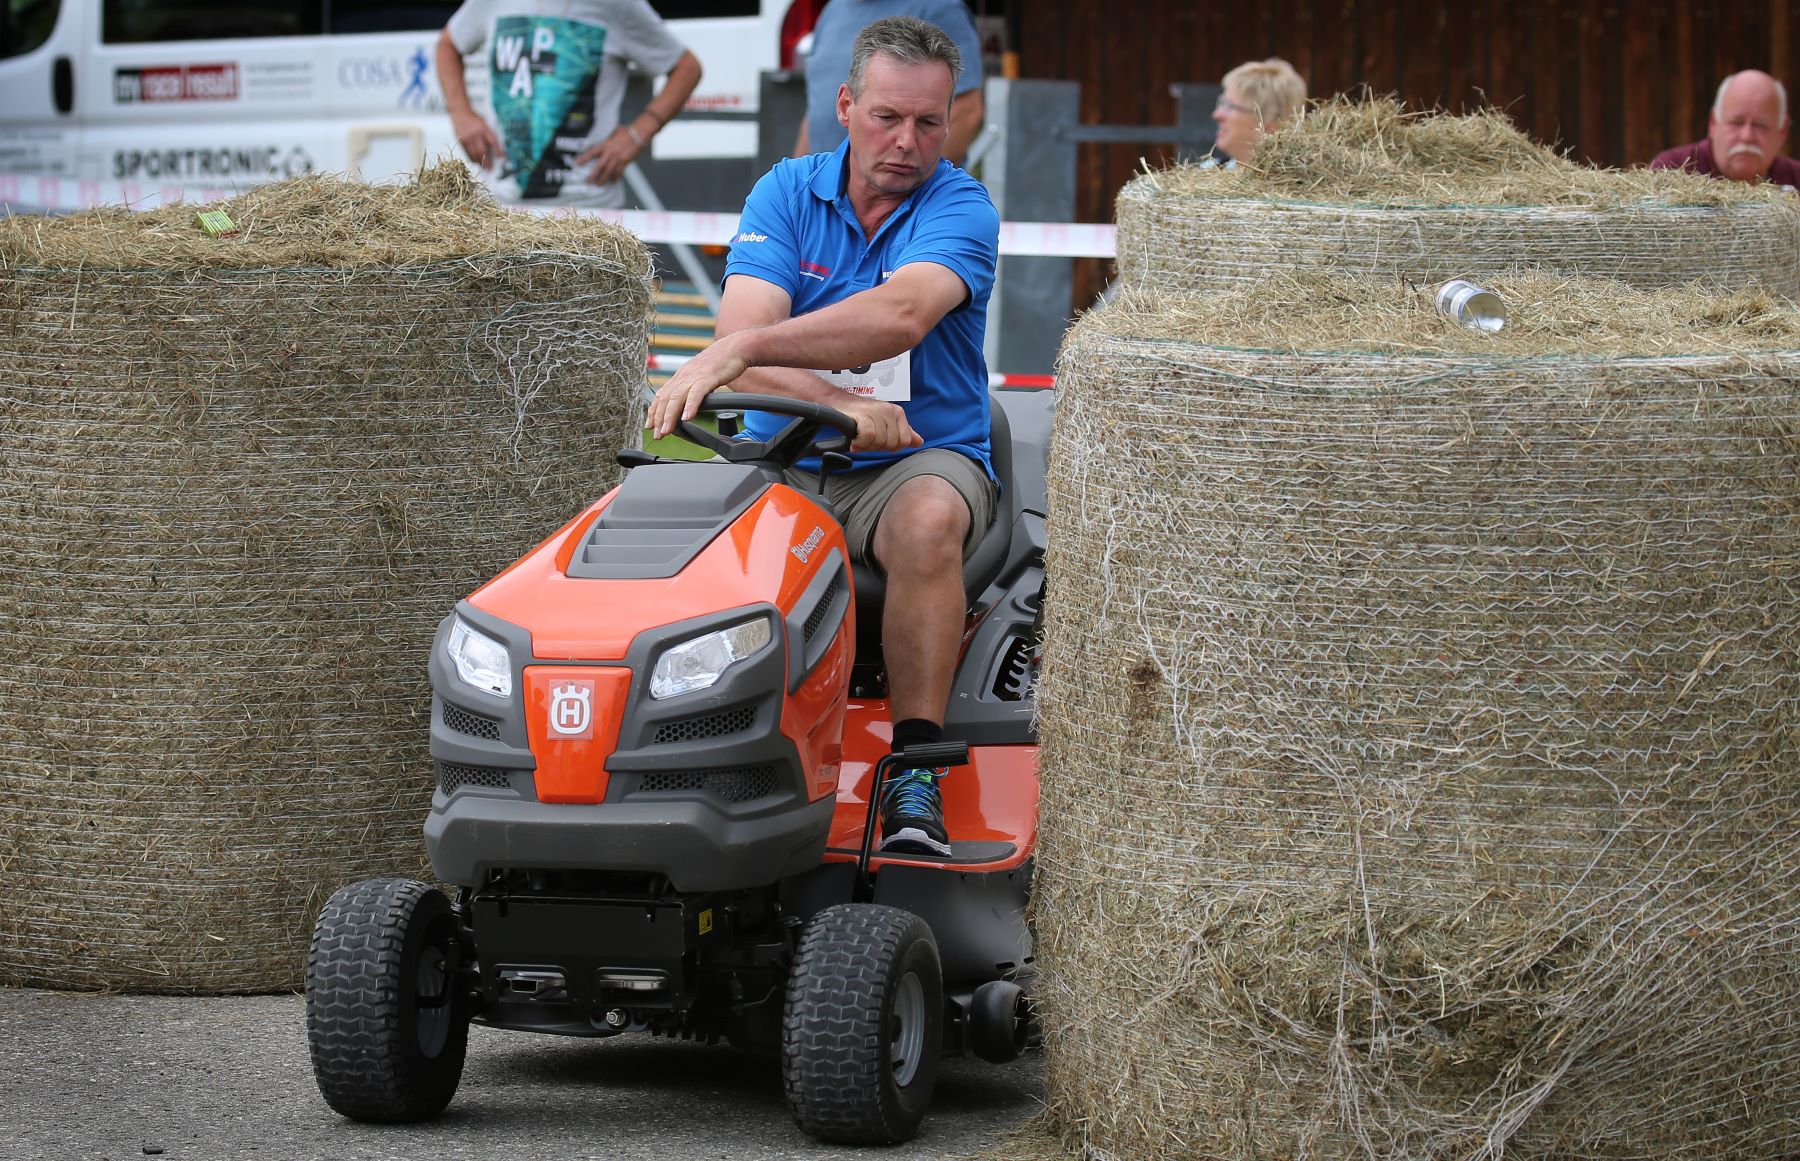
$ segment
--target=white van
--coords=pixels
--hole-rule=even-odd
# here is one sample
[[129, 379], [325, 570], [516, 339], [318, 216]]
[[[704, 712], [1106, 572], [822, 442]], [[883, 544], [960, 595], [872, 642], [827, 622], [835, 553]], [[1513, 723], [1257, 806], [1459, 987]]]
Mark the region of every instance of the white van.
[[[0, 10], [0, 173], [166, 185], [243, 186], [316, 169], [377, 180], [411, 171], [426, 160], [456, 153], [433, 61], [434, 39], [458, 4], [453, 0], [5, 0]], [[654, 0], [676, 34], [701, 60], [705, 75], [684, 116], [656, 139], [657, 157], [751, 157], [757, 148], [754, 123], [702, 121], [707, 111], [755, 112], [761, 71], [785, 65], [784, 55], [810, 28], [821, 0]], [[480, 108], [486, 69], [471, 59], [468, 80]]]

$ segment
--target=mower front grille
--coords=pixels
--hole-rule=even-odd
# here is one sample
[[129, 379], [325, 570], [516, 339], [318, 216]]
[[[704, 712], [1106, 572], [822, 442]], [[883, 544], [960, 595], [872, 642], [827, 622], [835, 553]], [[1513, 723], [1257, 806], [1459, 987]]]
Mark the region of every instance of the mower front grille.
[[777, 767], [770, 762], [751, 766], [707, 770], [657, 771], [642, 775], [640, 790], [646, 792], [664, 792], [671, 791], [702, 792], [726, 802], [740, 803], [774, 793], [778, 787]]
[[493, 719], [472, 713], [446, 701], [442, 703], [442, 713], [445, 726], [452, 731], [484, 739], [498, 741], [500, 737], [500, 723]]
[[503, 768], [494, 768], [439, 761], [437, 765], [438, 788], [445, 794], [449, 794], [460, 787], [472, 785], [498, 789], [511, 789], [511, 771]]
[[831, 579], [817, 604], [803, 625], [803, 641], [809, 644], [819, 631], [826, 616], [832, 606], [843, 579], [843, 574], [840, 569]]
[[750, 729], [755, 723], [756, 712], [754, 706], [742, 706], [735, 709], [666, 723], [659, 726], [653, 738], [653, 744], [660, 744], [709, 739]]

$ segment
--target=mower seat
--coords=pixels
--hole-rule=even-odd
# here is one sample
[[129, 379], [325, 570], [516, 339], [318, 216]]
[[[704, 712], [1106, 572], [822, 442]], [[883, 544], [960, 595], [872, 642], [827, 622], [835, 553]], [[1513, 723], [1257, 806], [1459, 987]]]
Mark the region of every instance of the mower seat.
[[[975, 549], [964, 562], [963, 577], [967, 602], [972, 605], [997, 577], [1008, 556], [1013, 529], [1021, 510], [1020, 492], [1015, 483], [1013, 471], [1013, 448], [1010, 426], [1003, 405], [990, 392], [990, 458], [1000, 489], [994, 518]], [[853, 585], [856, 603], [858, 659], [862, 661], [879, 656], [881, 619], [885, 601], [885, 577], [875, 566], [858, 563], [853, 566]]]

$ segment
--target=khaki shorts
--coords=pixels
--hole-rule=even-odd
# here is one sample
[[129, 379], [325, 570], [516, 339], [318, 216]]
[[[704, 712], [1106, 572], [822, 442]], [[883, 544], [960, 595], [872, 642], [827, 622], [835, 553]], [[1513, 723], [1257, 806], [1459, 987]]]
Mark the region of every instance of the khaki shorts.
[[[917, 452], [886, 466], [829, 476], [825, 496], [843, 525], [853, 561], [874, 565], [872, 543], [881, 513], [901, 485], [917, 476], [936, 476], [947, 481], [963, 497], [972, 517], [963, 552], [965, 560], [976, 548], [995, 516], [997, 487], [980, 463], [960, 453], [936, 447]], [[791, 469], [786, 473], [791, 483], [817, 495], [818, 475]]]

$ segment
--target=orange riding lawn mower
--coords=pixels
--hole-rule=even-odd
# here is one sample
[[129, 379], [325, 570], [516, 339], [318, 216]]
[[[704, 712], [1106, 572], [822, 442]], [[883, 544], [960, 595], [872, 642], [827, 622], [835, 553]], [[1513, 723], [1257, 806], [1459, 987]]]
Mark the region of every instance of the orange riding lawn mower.
[[[842, 528], [820, 497], [784, 484], [782, 470], [808, 454], [841, 472], [855, 421], [828, 407], [768, 396], [715, 392], [701, 407], [719, 419], [753, 409], [790, 418], [768, 442], [727, 438], [692, 422], [680, 434], [716, 454], [700, 463], [625, 451], [623, 483], [459, 605], [440, 627], [428, 662], [434, 693], [429, 744], [438, 779], [424, 833], [433, 871], [456, 895], [401, 877], [363, 881], [336, 891], [317, 919], [306, 976], [307, 1029], [316, 1082], [330, 1107], [356, 1121], [411, 1122], [439, 1115], [459, 1087], [470, 1024], [592, 1038], [644, 1031], [778, 1054], [788, 1103], [799, 1126], [823, 1142], [888, 1145], [912, 1137], [928, 1107], [940, 1057], [968, 1052], [999, 1063], [1017, 1058], [1034, 1035], [1028, 998], [1034, 954], [1025, 916], [1036, 836], [1037, 772], [1033, 695], [1043, 583], [1049, 391], [992, 392], [992, 461], [1002, 489], [996, 519], [964, 566], [970, 613], [941, 742], [895, 754], [881, 649], [882, 576], [851, 565]], [[891, 771], [949, 767], [942, 801], [953, 852], [946, 857], [874, 850], [880, 785]]]

